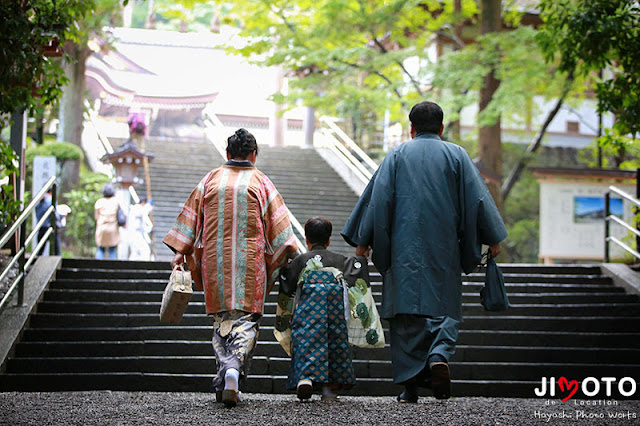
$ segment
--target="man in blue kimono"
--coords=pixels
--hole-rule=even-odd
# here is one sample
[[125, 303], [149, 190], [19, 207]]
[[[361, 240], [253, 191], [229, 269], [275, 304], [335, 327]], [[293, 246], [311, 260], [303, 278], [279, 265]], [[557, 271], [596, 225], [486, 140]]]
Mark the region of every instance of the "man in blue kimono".
[[356, 247], [356, 255], [363, 255], [373, 248], [372, 261], [383, 276], [383, 299], [380, 312], [381, 317], [389, 320], [394, 383], [404, 384], [405, 390], [397, 399], [401, 402], [418, 402], [418, 386], [431, 387], [437, 399], [447, 399], [452, 394], [448, 362], [455, 350], [461, 316], [461, 272], [469, 273], [476, 268], [481, 259], [481, 244], [487, 245], [495, 257], [500, 251], [500, 243], [507, 235], [503, 221], [482, 177], [465, 150], [459, 146], [439, 139], [443, 129], [443, 112], [436, 103], [423, 102], [414, 106], [409, 115], [412, 139], [389, 152], [361, 196], [341, 233], [347, 242]]

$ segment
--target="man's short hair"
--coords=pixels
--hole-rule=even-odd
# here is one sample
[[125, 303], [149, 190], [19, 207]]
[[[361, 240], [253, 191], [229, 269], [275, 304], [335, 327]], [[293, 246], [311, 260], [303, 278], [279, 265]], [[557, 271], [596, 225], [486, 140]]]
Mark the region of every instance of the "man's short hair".
[[327, 246], [332, 232], [332, 223], [328, 220], [324, 218], [320, 217], [312, 217], [306, 221], [304, 228], [305, 230], [305, 235], [307, 239], [310, 244], [319, 244]]
[[418, 133], [426, 132], [433, 133], [439, 133], [442, 127], [443, 121], [443, 110], [435, 103], [426, 101], [417, 104], [412, 108], [409, 114], [409, 118], [415, 132]]

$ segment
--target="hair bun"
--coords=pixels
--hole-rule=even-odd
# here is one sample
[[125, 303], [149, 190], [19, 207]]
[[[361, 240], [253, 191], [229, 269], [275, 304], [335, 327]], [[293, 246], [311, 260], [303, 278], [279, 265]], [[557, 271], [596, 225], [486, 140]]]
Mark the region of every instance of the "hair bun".
[[235, 136], [238, 138], [243, 141], [244, 141], [248, 132], [243, 128], [241, 128], [237, 130], [236, 129]]
[[231, 156], [231, 158], [246, 158], [251, 152], [255, 151], [257, 155], [258, 147], [255, 138], [249, 131], [243, 128], [240, 128], [234, 132], [234, 134], [227, 139], [227, 151]]

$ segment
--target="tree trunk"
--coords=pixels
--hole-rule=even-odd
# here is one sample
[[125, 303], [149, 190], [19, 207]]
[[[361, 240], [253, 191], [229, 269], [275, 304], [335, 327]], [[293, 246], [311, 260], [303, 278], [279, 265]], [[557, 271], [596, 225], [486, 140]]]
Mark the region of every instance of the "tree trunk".
[[[91, 51], [86, 47], [82, 47], [70, 42], [65, 44], [65, 51], [69, 53], [74, 61], [67, 62], [65, 66], [65, 73], [70, 82], [63, 89], [63, 93], [60, 103], [59, 126], [57, 136], [58, 142], [69, 142], [81, 147], [83, 127], [84, 98], [85, 86], [85, 75], [86, 61]], [[69, 164], [62, 182], [62, 193], [67, 191], [78, 183], [79, 179], [79, 162], [76, 161]]]
[[[454, 5], [454, 14], [456, 21], [454, 28], [454, 35], [457, 40], [461, 40], [462, 33], [463, 23], [461, 19], [462, 5], [462, 0], [455, 0]], [[460, 118], [449, 123], [447, 131], [447, 139], [456, 143], [460, 143], [461, 133], [461, 127]], [[453, 49], [456, 51], [460, 50], [462, 47], [453, 42]], [[459, 118], [460, 116], [462, 109], [458, 108], [456, 111]]]
[[147, 15], [145, 21], [145, 29], [155, 29], [156, 27], [156, 16], [154, 10], [154, 0], [149, 0], [147, 1], [148, 5], [148, 10]]
[[[499, 118], [494, 125], [480, 127], [478, 139], [478, 149], [480, 160], [489, 170], [497, 175], [502, 175], [501, 126]], [[482, 0], [481, 26], [482, 34], [497, 32], [501, 30], [501, 4], [500, 0]], [[485, 78], [480, 92], [479, 113], [485, 110], [491, 101], [494, 94], [499, 87], [500, 82], [495, 76], [495, 72], [491, 71]], [[499, 209], [502, 209], [502, 200], [500, 183], [489, 183], [488, 187]]]

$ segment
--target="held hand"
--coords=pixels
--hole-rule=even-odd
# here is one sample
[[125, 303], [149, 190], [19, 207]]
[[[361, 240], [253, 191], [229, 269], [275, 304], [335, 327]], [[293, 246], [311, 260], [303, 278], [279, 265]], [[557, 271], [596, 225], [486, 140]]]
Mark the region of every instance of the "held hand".
[[496, 257], [501, 251], [501, 247], [499, 243], [488, 246], [491, 253], [492, 257]]
[[184, 256], [182, 253], [178, 252], [177, 252], [171, 261], [171, 263], [170, 264], [172, 269], [179, 265], [183, 265], [184, 261]]
[[362, 246], [358, 245], [356, 249], [356, 256], [364, 256], [368, 258], [370, 254], [370, 247]]

